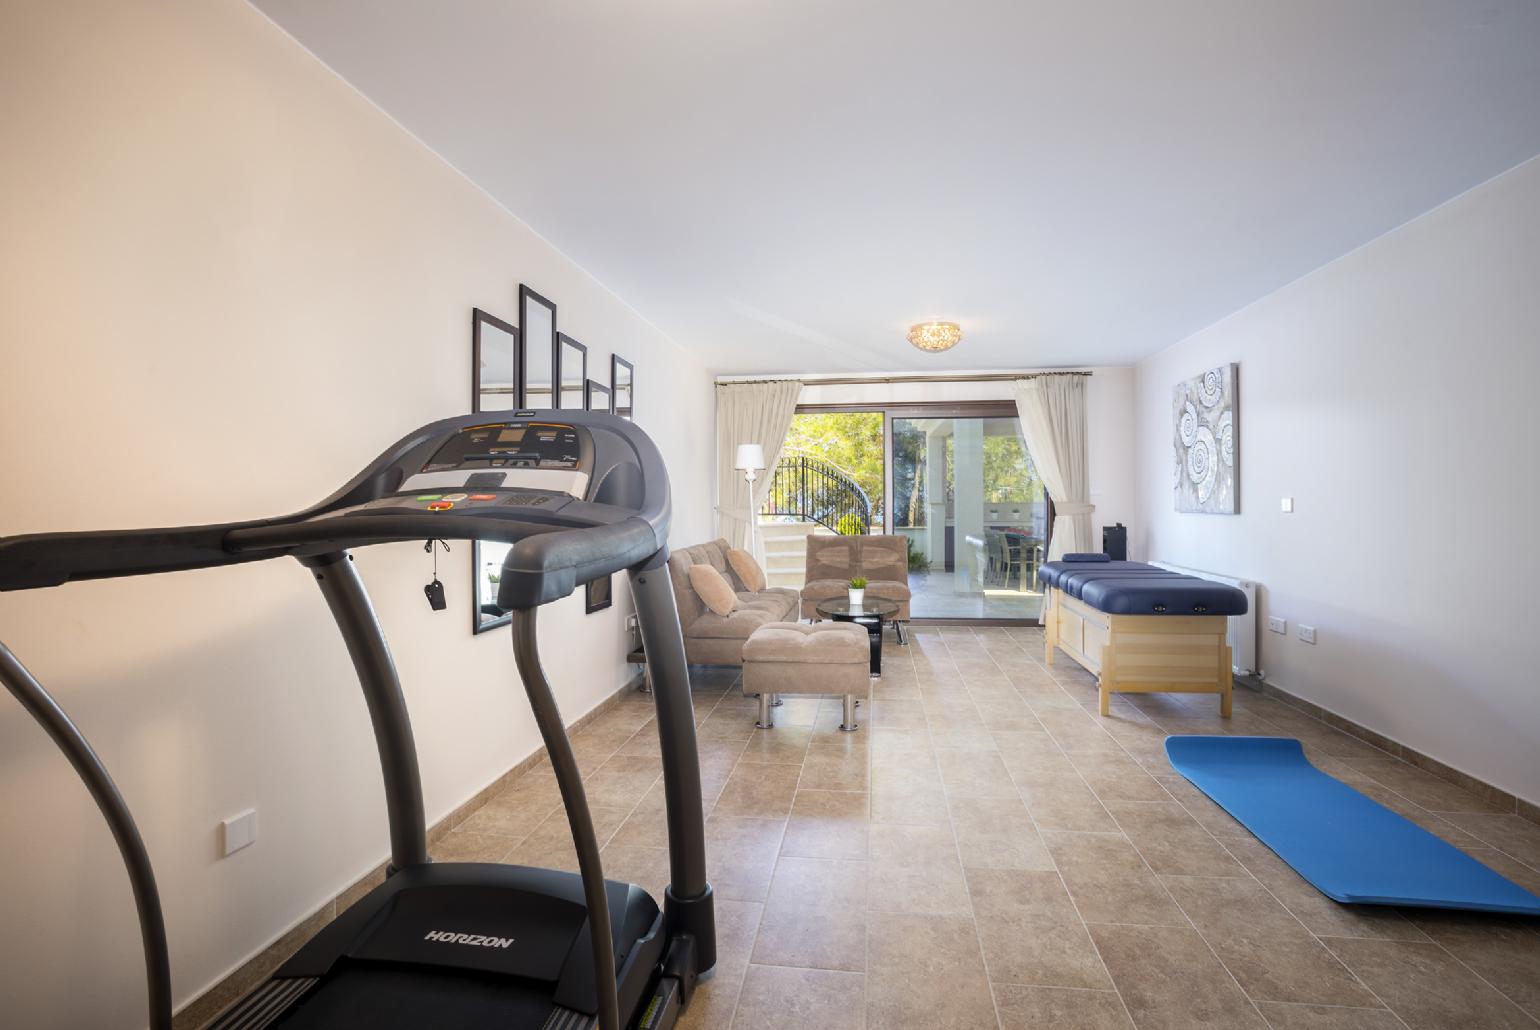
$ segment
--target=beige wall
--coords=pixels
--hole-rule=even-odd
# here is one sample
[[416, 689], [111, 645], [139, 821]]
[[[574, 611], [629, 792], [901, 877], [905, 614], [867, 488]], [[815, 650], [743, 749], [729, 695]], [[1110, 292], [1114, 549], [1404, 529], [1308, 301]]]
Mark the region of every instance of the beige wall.
[[[614, 350], [638, 362], [638, 422], [660, 442], [673, 474], [677, 542], [710, 533], [711, 387], [702, 365], [411, 138], [254, 10], [238, 0], [103, 0], [7, 7], [0, 42], [0, 461], [5, 481], [0, 534], [241, 519], [291, 511], [320, 499], [409, 428], [468, 408], [470, 307], [514, 318], [521, 279], [560, 303], [560, 325], [588, 345], [596, 379]], [[137, 814], [159, 874], [169, 925], [178, 1001], [193, 997], [386, 854], [380, 778], [364, 705], [322, 600], [297, 564], [267, 564], [0, 596], [0, 633], [89, 733]], [[143, 977], [131, 900], [110, 837], [66, 764], [9, 697], [0, 698], [0, 995], [9, 1027], [142, 1027]], [[421, 752], [429, 819], [440, 817], [531, 751], [538, 742], [503, 633], [470, 637], [469, 547], [440, 561], [452, 607], [435, 616], [421, 597], [430, 568], [419, 544], [362, 551], [358, 560], [400, 664]], [[624, 597], [610, 612], [584, 617], [578, 597], [551, 608], [541, 631], [566, 716], [579, 716], [624, 682]], [[229, 859], [216, 858], [218, 821], [250, 806], [259, 810], [260, 840]]]
[[[1540, 499], [1534, 469], [1536, 391], [1540, 370], [1540, 158], [1478, 187], [1147, 360], [1137, 368], [1137, 443], [1142, 531], [1138, 555], [1252, 578], [1263, 584], [1262, 614], [1288, 619], [1289, 636], [1261, 632], [1261, 662], [1269, 681], [1519, 796], [1540, 802], [1540, 693], [1535, 688], [1535, 583], [1540, 580], [1535, 521]], [[1241, 515], [1178, 514], [1173, 510], [1170, 396], [1173, 384], [1210, 366], [1238, 361]], [[1305, 644], [1294, 634], [1300, 622], [1317, 628], [1317, 644]], [[1283, 497], [1294, 498], [1294, 513], [1280, 511]]]

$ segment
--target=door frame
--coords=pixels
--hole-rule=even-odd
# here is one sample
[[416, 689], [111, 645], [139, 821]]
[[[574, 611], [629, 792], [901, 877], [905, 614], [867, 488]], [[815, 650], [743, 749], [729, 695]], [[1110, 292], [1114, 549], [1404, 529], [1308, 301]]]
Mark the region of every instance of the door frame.
[[[892, 536], [894, 515], [893, 464], [893, 418], [1018, 418], [1018, 412], [1013, 401], [1007, 400], [985, 401], [886, 402], [856, 403], [798, 404], [794, 414], [857, 413], [882, 413], [883, 479], [884, 495], [882, 533]], [[976, 619], [946, 618], [915, 618], [910, 621], [916, 626], [957, 626], [974, 625], [1012, 627], [1041, 625], [1038, 620], [1018, 618]], [[1046, 554], [1050, 542], [1055, 513], [1053, 500], [1045, 485], [1047, 535], [1044, 542]]]

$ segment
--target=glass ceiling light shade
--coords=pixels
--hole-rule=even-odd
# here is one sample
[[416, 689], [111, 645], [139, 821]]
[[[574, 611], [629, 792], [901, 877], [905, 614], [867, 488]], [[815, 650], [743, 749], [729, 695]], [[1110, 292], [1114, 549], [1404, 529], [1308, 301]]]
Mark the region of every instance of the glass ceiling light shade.
[[909, 342], [919, 349], [928, 352], [940, 352], [950, 349], [960, 341], [962, 334], [960, 326], [956, 322], [934, 321], [913, 325], [906, 336]]

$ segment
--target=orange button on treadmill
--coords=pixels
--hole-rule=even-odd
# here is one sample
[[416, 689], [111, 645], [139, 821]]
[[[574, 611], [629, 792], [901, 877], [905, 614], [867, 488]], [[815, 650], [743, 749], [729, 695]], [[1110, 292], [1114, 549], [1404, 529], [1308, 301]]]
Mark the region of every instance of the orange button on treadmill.
[[469, 499], [473, 501], [491, 501], [497, 499], [497, 495], [484, 493], [480, 494], [473, 494], [469, 495]]
[[435, 511], [444, 511], [452, 509], [455, 503], [448, 501], [436, 501], [428, 504], [428, 510]]

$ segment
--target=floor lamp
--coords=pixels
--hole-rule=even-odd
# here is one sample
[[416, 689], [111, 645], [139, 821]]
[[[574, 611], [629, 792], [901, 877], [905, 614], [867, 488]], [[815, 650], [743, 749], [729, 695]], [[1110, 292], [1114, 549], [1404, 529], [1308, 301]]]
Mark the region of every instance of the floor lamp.
[[756, 473], [766, 468], [762, 445], [752, 444], [739, 444], [736, 451], [735, 468], [743, 472], [745, 476], [748, 499], [747, 511], [748, 525], [748, 552], [758, 560], [756, 545], [756, 533], [757, 515], [754, 509], [753, 492]]

